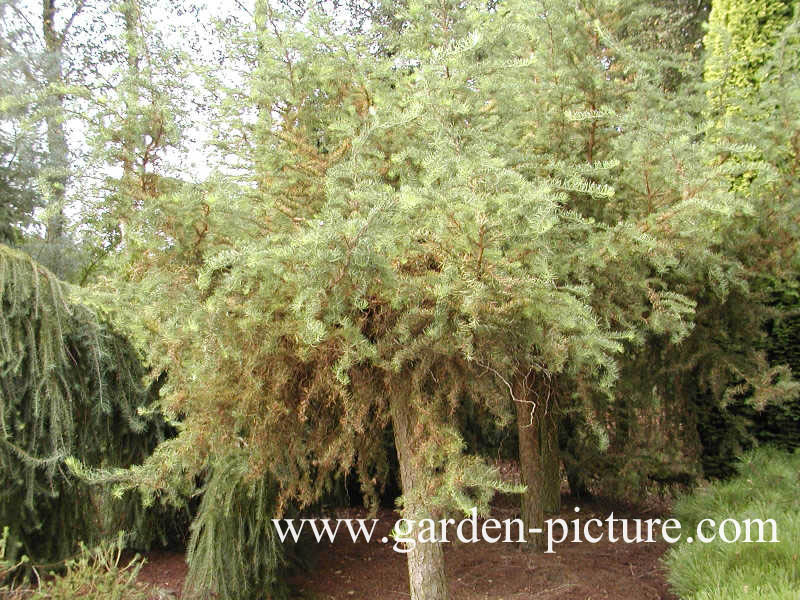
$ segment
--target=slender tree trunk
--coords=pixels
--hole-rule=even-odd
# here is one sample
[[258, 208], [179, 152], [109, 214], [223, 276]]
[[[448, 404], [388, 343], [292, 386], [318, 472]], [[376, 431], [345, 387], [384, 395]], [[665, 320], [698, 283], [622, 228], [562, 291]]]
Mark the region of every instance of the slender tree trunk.
[[[125, 40], [127, 47], [127, 59], [129, 84], [129, 89], [125, 90], [126, 118], [135, 118], [136, 104], [136, 94], [131, 90], [138, 90], [139, 64], [139, 58], [137, 49], [137, 27], [138, 5], [136, 0], [128, 0], [121, 5], [125, 28]], [[123, 126], [122, 139], [122, 153], [123, 185], [129, 193], [134, 185], [134, 167], [136, 148], [136, 141], [133, 134], [128, 128]]]
[[625, 398], [622, 397], [615, 400], [614, 408], [615, 428], [613, 442], [614, 450], [623, 452], [630, 439], [631, 433], [632, 413], [631, 408]]
[[[522, 483], [527, 486], [526, 492], [522, 495], [521, 504], [522, 520], [527, 531], [526, 549], [541, 550], [545, 548], [545, 540], [542, 532], [544, 528], [543, 497], [544, 477], [541, 453], [541, 422], [544, 416], [544, 405], [533, 400], [524, 378], [518, 377], [515, 381], [514, 390], [519, 445], [519, 459]], [[531, 532], [536, 528], [540, 533]]]
[[[418, 422], [415, 409], [406, 396], [401, 393], [392, 398], [390, 403], [391, 407], [395, 444], [397, 450], [403, 491], [411, 501], [404, 506], [403, 517], [418, 520], [433, 517], [413, 499], [413, 495], [424, 483], [424, 469], [415, 438]], [[411, 600], [448, 600], [448, 593], [443, 552], [441, 543], [422, 543], [418, 541], [407, 555]]]

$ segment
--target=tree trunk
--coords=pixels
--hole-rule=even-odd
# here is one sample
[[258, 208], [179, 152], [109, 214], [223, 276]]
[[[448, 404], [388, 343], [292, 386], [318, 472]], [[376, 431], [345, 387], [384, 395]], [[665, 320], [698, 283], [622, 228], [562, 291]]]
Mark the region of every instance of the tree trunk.
[[[51, 89], [48, 92], [48, 105], [45, 117], [47, 132], [48, 169], [50, 172], [48, 177], [51, 208], [53, 211], [46, 225], [46, 238], [48, 242], [57, 242], [63, 238], [65, 231], [64, 202], [68, 177], [68, 147], [66, 133], [63, 123], [64, 115], [64, 95]], [[43, 0], [42, 9], [42, 31], [47, 53], [45, 75], [47, 84], [52, 88], [57, 88], [63, 85], [62, 59], [64, 36], [55, 29], [56, 4], [54, 0]]]
[[[121, 5], [125, 26], [125, 40], [127, 48], [128, 84], [138, 91], [139, 66], [137, 25], [138, 7], [136, 0], [128, 0]], [[127, 123], [123, 122], [121, 135], [122, 141], [122, 167], [123, 173], [122, 178], [124, 191], [130, 192], [134, 185], [134, 167], [136, 148], [136, 141], [134, 135], [135, 127], [126, 127]], [[128, 90], [125, 99], [125, 120], [135, 119], [136, 103], [136, 94]]]
[[[519, 377], [515, 380], [514, 390], [519, 446], [519, 459], [522, 483], [527, 486], [526, 492], [522, 495], [521, 504], [522, 520], [527, 531], [525, 548], [531, 550], [543, 550], [545, 546], [543, 502], [544, 473], [542, 467], [541, 444], [541, 422], [544, 416], [545, 407], [542, 403], [532, 400], [529, 388], [523, 378]], [[539, 533], [532, 531], [537, 529]]]
[[542, 442], [541, 453], [542, 457], [543, 487], [543, 509], [546, 513], [553, 514], [558, 513], [561, 509], [561, 486], [560, 455], [558, 443], [558, 426], [559, 422], [555, 402], [551, 401], [541, 422], [542, 426], [541, 437]]
[[[390, 402], [396, 450], [398, 455], [403, 493], [409, 501], [404, 507], [403, 514], [404, 518], [419, 520], [433, 517], [418, 501], [414, 500], [414, 492], [419, 490], [425, 484], [424, 477], [425, 472], [415, 439], [415, 435], [418, 422], [415, 409], [406, 396], [401, 393], [392, 398]], [[441, 543], [422, 543], [417, 541], [412, 549], [406, 554], [407, 558], [411, 600], [448, 600], [448, 591], [445, 573], [443, 552]]]

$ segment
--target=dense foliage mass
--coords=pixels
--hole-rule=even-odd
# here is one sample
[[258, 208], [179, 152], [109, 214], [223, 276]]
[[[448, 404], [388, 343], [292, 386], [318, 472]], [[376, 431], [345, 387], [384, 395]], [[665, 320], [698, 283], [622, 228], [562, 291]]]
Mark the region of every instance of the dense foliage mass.
[[203, 491], [202, 502], [192, 526], [192, 534], [188, 547], [187, 560], [190, 566], [185, 593], [188, 597], [203, 597], [210, 592], [221, 598], [258, 599], [266, 596], [275, 600], [290, 597], [284, 574], [288, 569], [289, 540], [283, 547], [271, 522], [265, 515], [276, 515], [277, 487], [270, 475], [255, 480], [248, 475], [246, 458], [239, 453], [216, 459]]
[[[399, 460], [406, 516], [440, 515], [485, 503], [502, 484], [480, 459], [465, 453], [454, 414], [466, 395], [500, 420], [517, 419], [526, 496], [522, 514], [535, 523], [541, 516], [543, 450], [554, 438], [556, 408], [574, 417], [573, 430], [596, 436], [602, 450], [606, 415], [619, 415], [613, 429], [618, 472], [660, 471], [648, 439], [629, 435], [653, 407], [663, 405], [677, 434], [699, 379], [708, 382], [716, 404], [730, 398], [739, 377], [756, 392], [754, 403], [795, 392], [785, 368], [769, 370], [753, 346], [765, 317], [749, 307], [750, 264], [767, 253], [734, 241], [743, 226], [757, 234], [769, 173], [727, 138], [728, 128], [703, 118], [706, 94], [683, 84], [693, 74], [691, 54], [680, 46], [634, 33], [633, 24], [666, 18], [641, 4], [623, 7], [599, 2], [578, 11], [551, 5], [544, 15], [512, 2], [488, 9], [480, 4], [395, 7], [399, 22], [378, 23], [362, 32], [343, 31], [321, 7], [257, 5], [254, 28], [243, 33], [239, 43], [254, 43], [248, 101], [259, 110], [255, 119], [221, 122], [221, 147], [238, 157], [245, 180], [160, 197], [130, 217], [124, 263], [130, 287], [110, 282], [134, 304], [157, 368], [171, 368], [165, 395], [170, 409], [186, 418], [166, 464], [162, 453], [149, 463], [156, 481], [179, 464], [191, 474], [233, 451], [247, 449], [247, 469], [256, 480], [270, 473], [280, 487], [277, 508], [316, 501], [330, 478], [356, 469], [368, 498], [384, 481], [387, 461], [381, 431], [391, 423]], [[412, 596], [437, 598], [444, 588], [440, 549], [421, 545], [409, 555]], [[744, 194], [729, 182], [751, 172], [752, 193]]]

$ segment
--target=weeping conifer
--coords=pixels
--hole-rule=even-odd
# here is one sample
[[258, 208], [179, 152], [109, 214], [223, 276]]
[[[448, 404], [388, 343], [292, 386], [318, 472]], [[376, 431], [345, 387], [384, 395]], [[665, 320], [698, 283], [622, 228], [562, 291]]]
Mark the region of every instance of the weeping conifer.
[[164, 533], [164, 521], [154, 517], [160, 509], [148, 513], [134, 495], [116, 499], [101, 489], [91, 488], [70, 476], [64, 461], [71, 455], [92, 466], [123, 466], [142, 461], [166, 434], [165, 421], [142, 411], [154, 402], [156, 389], [143, 386], [144, 369], [128, 341], [108, 326], [94, 311], [74, 300], [71, 288], [25, 254], [0, 245], [0, 427], [0, 526], [10, 527], [5, 557], [13, 562], [24, 553], [35, 562], [56, 562], [76, 551], [78, 540], [91, 544], [104, 535], [123, 529], [133, 533], [132, 542], [145, 546]]
[[258, 600], [262, 598], [277, 600], [288, 597], [288, 590], [284, 575], [287, 568], [286, 552], [270, 519], [277, 511], [278, 487], [270, 475], [254, 479], [247, 471], [247, 458], [243, 452], [233, 452], [214, 461], [203, 489], [203, 497], [196, 517], [191, 526], [192, 534], [188, 545], [187, 560], [189, 567], [185, 595], [190, 598], [213, 596], [222, 600]]

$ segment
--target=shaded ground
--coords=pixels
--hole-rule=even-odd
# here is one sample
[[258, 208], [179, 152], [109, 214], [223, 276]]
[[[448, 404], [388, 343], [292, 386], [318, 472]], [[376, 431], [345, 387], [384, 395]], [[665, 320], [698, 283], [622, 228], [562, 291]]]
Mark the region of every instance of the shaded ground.
[[[668, 545], [663, 542], [635, 544], [611, 543], [606, 539], [596, 544], [567, 542], [555, 547], [556, 554], [532, 554], [521, 552], [514, 543], [447, 544], [444, 552], [452, 600], [590, 600], [610, 599], [643, 600], [676, 599], [668, 590], [660, 560]], [[320, 543], [316, 563], [309, 573], [291, 580], [296, 587], [299, 598], [311, 600], [348, 600], [409, 599], [405, 555], [392, 551], [392, 541], [381, 543], [398, 517], [393, 511], [385, 510], [379, 513], [380, 522], [377, 526], [372, 543], [352, 543], [347, 535], [338, 537], [334, 544]], [[150, 555], [139, 579], [170, 589], [178, 595], [186, 570], [182, 554], [159, 552]], [[661, 516], [624, 510], [597, 503], [579, 503], [581, 524], [591, 517], [605, 519], [613, 509], [615, 517], [646, 519]], [[503, 519], [516, 516], [514, 508], [499, 506], [494, 509], [493, 517]], [[568, 521], [576, 517], [573, 509], [577, 502], [567, 499], [561, 517]], [[364, 512], [349, 508], [330, 517], [365, 517]]]

